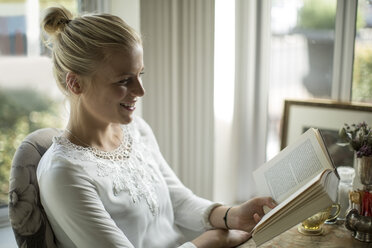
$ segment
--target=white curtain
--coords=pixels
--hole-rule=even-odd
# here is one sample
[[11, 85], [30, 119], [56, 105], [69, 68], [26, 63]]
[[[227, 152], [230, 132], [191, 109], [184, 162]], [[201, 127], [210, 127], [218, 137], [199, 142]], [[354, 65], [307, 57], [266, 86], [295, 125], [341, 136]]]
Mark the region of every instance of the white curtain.
[[227, 125], [214, 122], [213, 99], [214, 29], [214, 0], [189, 0], [185, 1], [175, 0], [141, 0], [141, 30], [144, 42], [145, 77], [144, 82], [147, 93], [143, 100], [143, 115], [153, 128], [164, 156], [183, 182], [197, 194], [211, 199], [225, 201], [229, 203], [246, 200], [255, 195], [252, 171], [265, 162], [267, 126], [267, 101], [269, 66], [268, 52], [270, 33], [270, 0], [255, 1], [235, 0], [235, 97], [233, 121]]
[[235, 97], [234, 114], [232, 128], [233, 132], [232, 143], [235, 153], [231, 153], [232, 159], [236, 162], [237, 186], [236, 200], [240, 202], [248, 199], [255, 195], [255, 190], [254, 181], [252, 173], [256, 168], [265, 162], [266, 151], [267, 127], [267, 107], [269, 64], [269, 57], [270, 13], [269, 0], [256, 1], [236, 0], [236, 29], [235, 63], [236, 67], [235, 84]]
[[144, 44], [144, 52], [145, 74], [143, 79], [146, 93], [143, 99], [143, 117], [152, 127], [164, 156], [170, 165], [185, 185], [202, 197], [212, 198], [213, 192], [213, 174], [214, 134], [213, 111], [213, 70], [214, 30], [214, 0], [189, 0], [185, 1], [173, 0], [141, 0], [140, 5], [141, 28]]
[[78, 0], [78, 11], [80, 14], [85, 13], [106, 13], [110, 12], [110, 7], [111, 1], [103, 0]]

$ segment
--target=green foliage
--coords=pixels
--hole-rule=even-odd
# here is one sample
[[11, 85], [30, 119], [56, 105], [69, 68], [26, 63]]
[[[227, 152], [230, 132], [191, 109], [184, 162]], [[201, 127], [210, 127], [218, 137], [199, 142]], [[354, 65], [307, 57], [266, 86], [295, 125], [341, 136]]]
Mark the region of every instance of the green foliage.
[[372, 91], [372, 46], [357, 46], [355, 50], [354, 62], [353, 79], [353, 86], [352, 90], [353, 94], [353, 101], [371, 101]]
[[7, 204], [7, 196], [9, 189], [8, 183], [10, 172], [11, 162], [16, 149], [27, 134], [37, 129], [50, 126], [57, 127], [60, 122], [57, 116], [57, 104], [52, 101], [48, 97], [30, 89], [14, 90], [10, 90], [0, 89], [0, 205]]
[[[298, 19], [298, 27], [305, 29], [313, 29], [324, 30], [331, 29], [331, 30], [335, 29], [336, 12], [337, 0], [305, 0], [303, 7], [299, 10]], [[358, 10], [356, 26], [357, 30], [364, 27], [365, 23], [364, 16], [364, 11]]]
[[299, 12], [299, 17], [298, 26], [305, 29], [334, 29], [335, 25], [336, 6], [337, 0], [305, 0], [303, 6]]

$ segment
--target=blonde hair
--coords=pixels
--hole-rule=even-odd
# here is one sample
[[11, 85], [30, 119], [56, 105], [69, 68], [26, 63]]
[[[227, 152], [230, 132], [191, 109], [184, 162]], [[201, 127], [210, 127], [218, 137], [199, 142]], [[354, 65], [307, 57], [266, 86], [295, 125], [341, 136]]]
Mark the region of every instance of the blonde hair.
[[66, 73], [73, 72], [80, 76], [92, 76], [97, 65], [107, 58], [109, 48], [119, 48], [130, 49], [138, 45], [142, 46], [142, 40], [138, 33], [120, 18], [116, 16], [108, 14], [92, 14], [74, 18], [69, 10], [62, 7], [51, 7], [45, 10], [41, 24], [42, 30], [50, 37], [45, 42], [48, 47], [52, 50], [53, 66], [53, 72], [58, 85], [61, 90], [64, 94], [69, 95], [66, 85]]

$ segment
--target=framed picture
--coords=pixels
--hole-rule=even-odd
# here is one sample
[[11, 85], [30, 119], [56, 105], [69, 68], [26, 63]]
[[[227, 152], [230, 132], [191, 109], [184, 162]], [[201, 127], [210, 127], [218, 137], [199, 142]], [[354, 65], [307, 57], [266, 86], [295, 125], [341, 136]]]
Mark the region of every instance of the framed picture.
[[347, 147], [343, 147], [337, 144], [339, 141], [338, 131], [343, 127], [345, 123], [349, 124], [358, 123], [365, 121], [368, 125], [372, 125], [372, 104], [357, 103], [350, 103], [322, 100], [312, 100], [308, 101], [292, 100], [285, 100], [283, 117], [281, 131], [281, 150], [294, 141], [309, 128], [313, 127], [319, 129], [322, 134], [330, 154], [336, 166], [353, 166], [353, 160], [354, 156], [352, 151]]

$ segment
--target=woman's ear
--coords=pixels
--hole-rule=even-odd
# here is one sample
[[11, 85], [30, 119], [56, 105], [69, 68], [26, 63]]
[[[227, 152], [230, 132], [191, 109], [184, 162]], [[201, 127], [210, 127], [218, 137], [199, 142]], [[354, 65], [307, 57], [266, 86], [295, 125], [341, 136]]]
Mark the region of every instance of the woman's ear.
[[66, 75], [66, 83], [68, 88], [73, 94], [78, 95], [82, 93], [82, 86], [78, 76], [74, 73], [72, 72], [68, 72]]

